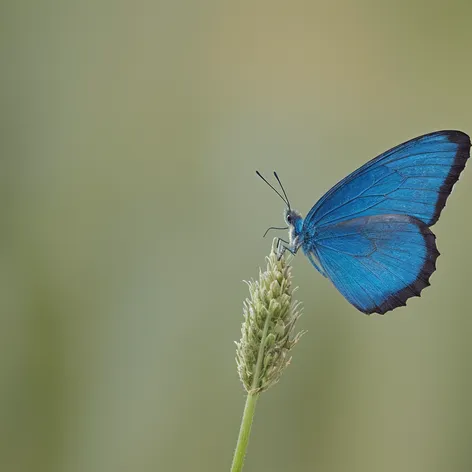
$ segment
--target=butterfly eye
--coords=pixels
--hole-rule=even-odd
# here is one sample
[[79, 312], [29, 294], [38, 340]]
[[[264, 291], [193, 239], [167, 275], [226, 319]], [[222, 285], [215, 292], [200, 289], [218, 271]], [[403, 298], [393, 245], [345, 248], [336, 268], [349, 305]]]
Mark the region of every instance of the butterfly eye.
[[287, 221], [290, 225], [292, 221], [292, 219], [291, 215], [287, 215]]

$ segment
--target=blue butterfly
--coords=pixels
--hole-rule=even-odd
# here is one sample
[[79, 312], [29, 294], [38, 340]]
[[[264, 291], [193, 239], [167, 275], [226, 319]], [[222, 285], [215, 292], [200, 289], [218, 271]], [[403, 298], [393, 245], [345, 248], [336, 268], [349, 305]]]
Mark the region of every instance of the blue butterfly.
[[284, 213], [286, 228], [268, 228], [289, 230], [289, 241], [278, 239], [279, 258], [287, 250], [294, 255], [301, 248], [315, 268], [324, 276], [328, 278], [348, 301], [362, 312], [383, 314], [400, 306], [404, 306], [410, 297], [419, 296], [422, 289], [430, 285], [429, 278], [436, 268], [436, 260], [439, 255], [436, 245], [435, 236], [429, 228], [436, 223], [445, 204], [469, 157], [471, 144], [469, 136], [459, 131], [439, 131], [412, 139], [376, 157], [339, 182], [315, 204], [304, 219], [299, 212], [291, 208], [287, 195], [276, 173], [274, 174], [283, 192], [283, 197], [258, 171], [257, 173], [284, 201], [287, 206]]

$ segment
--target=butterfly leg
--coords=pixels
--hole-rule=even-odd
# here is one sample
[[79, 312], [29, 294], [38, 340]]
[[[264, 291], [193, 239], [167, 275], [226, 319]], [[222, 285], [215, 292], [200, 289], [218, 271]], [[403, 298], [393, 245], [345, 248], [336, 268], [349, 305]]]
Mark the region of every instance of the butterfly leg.
[[280, 260], [286, 250], [288, 250], [291, 254], [295, 255], [297, 251], [297, 249], [293, 249], [288, 241], [284, 240], [281, 238], [277, 238], [277, 259]]

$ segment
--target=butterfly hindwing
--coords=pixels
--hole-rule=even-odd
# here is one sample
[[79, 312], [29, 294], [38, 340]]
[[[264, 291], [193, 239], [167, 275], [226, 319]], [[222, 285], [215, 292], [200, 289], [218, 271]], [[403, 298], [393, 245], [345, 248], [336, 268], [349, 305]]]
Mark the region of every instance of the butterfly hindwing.
[[408, 298], [419, 295], [422, 289], [429, 285], [429, 278], [435, 269], [435, 261], [439, 254], [436, 247], [434, 235], [424, 223], [416, 218], [402, 215], [383, 215], [381, 216], [364, 216], [319, 229], [313, 238], [306, 240], [303, 245], [303, 250], [307, 255], [316, 257], [325, 273], [348, 301], [365, 314], [376, 312], [382, 314], [399, 306], [403, 306]]
[[470, 148], [470, 139], [466, 134], [459, 131], [440, 131], [416, 138], [398, 146], [378, 156], [345, 178], [323, 196], [310, 211], [304, 221], [304, 231], [309, 232], [312, 227], [325, 227], [357, 217], [387, 214], [396, 214], [413, 216], [429, 226], [433, 225], [439, 217], [442, 209], [469, 156]]

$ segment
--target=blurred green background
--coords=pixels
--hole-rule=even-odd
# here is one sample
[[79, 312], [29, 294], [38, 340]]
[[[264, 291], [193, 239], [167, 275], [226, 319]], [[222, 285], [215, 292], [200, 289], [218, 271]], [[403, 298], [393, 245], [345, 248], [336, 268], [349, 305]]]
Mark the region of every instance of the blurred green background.
[[[253, 173], [279, 171], [294, 207], [305, 214], [320, 196], [346, 174], [384, 150], [419, 134], [454, 127], [472, 133], [471, 2], [323, 2], [111, 1], [8, 1], [0, 6], [1, 102], [0, 212], [0, 471], [16, 472], [220, 471], [229, 470], [244, 401], [234, 362], [247, 287], [241, 281], [256, 276], [272, 241], [260, 237], [268, 226], [282, 224], [282, 203]], [[441, 255], [429, 289], [392, 314], [368, 317], [356, 311], [301, 255], [294, 259], [294, 277], [306, 310], [298, 327], [309, 331], [294, 351], [294, 361], [278, 385], [260, 398], [245, 471], [472, 471], [471, 343], [472, 323], [469, 307], [472, 223], [470, 217], [472, 170], [467, 168], [435, 230]]]

